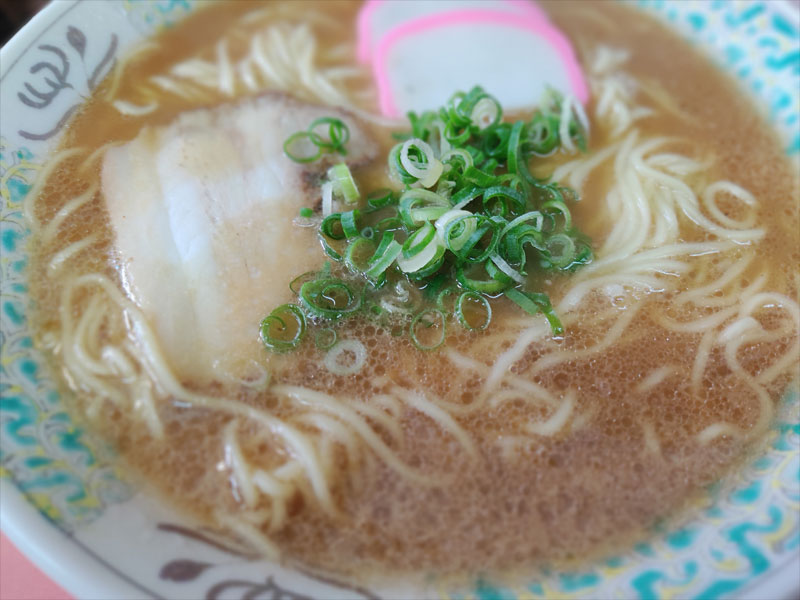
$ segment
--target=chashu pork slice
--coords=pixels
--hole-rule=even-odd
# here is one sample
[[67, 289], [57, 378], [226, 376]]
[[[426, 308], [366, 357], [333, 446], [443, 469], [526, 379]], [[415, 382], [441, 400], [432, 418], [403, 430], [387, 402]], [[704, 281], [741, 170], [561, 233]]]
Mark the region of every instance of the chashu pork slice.
[[175, 374], [181, 379], [201, 383], [253, 376], [253, 361], [264, 363], [265, 353], [258, 336], [259, 322], [274, 308], [293, 299], [287, 284], [299, 274], [320, 268], [325, 259], [314, 229], [292, 225], [301, 207], [319, 205], [320, 191], [312, 181], [339, 157], [301, 166], [285, 156], [282, 143], [294, 132], [306, 129], [316, 117], [335, 116], [347, 123], [351, 134], [345, 159], [351, 165], [363, 164], [374, 158], [378, 148], [361, 124], [342, 110], [302, 103], [281, 94], [269, 94], [230, 105], [184, 113], [168, 126], [144, 128], [132, 142], [107, 150], [102, 167], [102, 186], [127, 292], [145, 313]]

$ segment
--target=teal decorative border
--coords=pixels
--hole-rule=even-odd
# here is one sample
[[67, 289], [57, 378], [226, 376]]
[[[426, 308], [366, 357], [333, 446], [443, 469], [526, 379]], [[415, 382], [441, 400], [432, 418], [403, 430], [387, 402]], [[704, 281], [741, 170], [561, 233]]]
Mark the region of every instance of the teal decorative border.
[[779, 420], [765, 452], [723, 489], [717, 485], [709, 487], [701, 516], [655, 528], [653, 541], [637, 544], [628, 555], [612, 557], [590, 568], [561, 573], [547, 572], [522, 589], [496, 586], [480, 578], [470, 594], [451, 596], [460, 599], [493, 600], [562, 598], [566, 599], [614, 597], [648, 599], [677, 597], [709, 600], [728, 597], [753, 582], [800, 548], [800, 398], [795, 391], [783, 400]]
[[705, 50], [707, 55], [718, 57], [717, 64], [724, 70], [734, 76], [767, 107], [767, 119], [774, 124], [783, 137], [786, 153], [791, 156], [800, 154], [800, 24], [772, 2], [735, 0], [685, 0], [668, 2], [664, 0], [634, 0], [638, 6], [667, 22], [687, 39]]
[[25, 147], [13, 149], [0, 137], [0, 198], [3, 202], [0, 223], [0, 394], [0, 476], [11, 477], [39, 510], [65, 530], [71, 530], [98, 517], [109, 504], [124, 501], [131, 496], [132, 491], [114, 467], [110, 452], [74, 425], [60, 404], [58, 392], [47, 372], [47, 364], [34, 348], [27, 321], [30, 300], [25, 279], [26, 256], [25, 243], [29, 233], [22, 214], [22, 203], [40, 167], [33, 154]]
[[[739, 475], [731, 488], [711, 488], [701, 518], [663, 526], [648, 543], [637, 545], [631, 553], [573, 572], [544, 572], [527, 586], [506, 589], [480, 577], [468, 591], [438, 590], [442, 597], [484, 600], [493, 599], [616, 597], [659, 598], [673, 597], [714, 598], [739, 594], [800, 553], [800, 398], [795, 394], [784, 399], [780, 419], [767, 451]], [[0, 138], [0, 409], [0, 477], [10, 477], [40, 511], [65, 531], [77, 531], [104, 513], [108, 505], [129, 499], [132, 491], [115, 470], [108, 450], [72, 423], [62, 408], [46, 363], [33, 346], [26, 320], [30, 301], [25, 278], [27, 229], [22, 216], [21, 204], [33, 181], [46, 150], [12, 143]], [[771, 2], [707, 0], [633, 0], [642, 9], [666, 21], [693, 43], [717, 56], [721, 68], [734, 75], [765, 107], [765, 114], [781, 134], [788, 156], [800, 157], [800, 27]], [[124, 0], [121, 4], [128, 20], [144, 35], [173, 23], [192, 10], [194, 3], [184, 0]]]
[[148, 35], [152, 32], [171, 27], [192, 10], [195, 0], [123, 0], [123, 6], [127, 19], [135, 25], [144, 35]]

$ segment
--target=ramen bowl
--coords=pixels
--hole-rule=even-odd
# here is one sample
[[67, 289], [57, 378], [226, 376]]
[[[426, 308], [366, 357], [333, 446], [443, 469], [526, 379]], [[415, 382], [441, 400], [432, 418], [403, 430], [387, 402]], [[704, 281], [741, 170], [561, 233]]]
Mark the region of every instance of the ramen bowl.
[[[789, 392], [781, 401], [775, 422], [762, 451], [721, 486], [712, 486], [686, 515], [653, 528], [651, 538], [620, 554], [580, 565], [572, 570], [540, 569], [523, 584], [510, 585], [475, 572], [468, 585], [451, 586], [431, 576], [429, 584], [393, 584], [373, 589], [260, 560], [214, 535], [132, 486], [116, 465], [113, 452], [92, 435], [74, 424], [62, 405], [51, 366], [33, 344], [28, 318], [31, 304], [26, 277], [28, 228], [23, 214], [23, 201], [74, 112], [128, 49], [196, 9], [195, 3], [162, 0], [98, 3], [78, 0], [50, 4], [2, 49], [0, 101], [0, 251], [0, 325], [0, 482], [3, 531], [42, 569], [75, 596], [83, 598], [342, 598], [441, 597], [464, 598], [791, 598], [800, 594], [800, 398]], [[800, 14], [786, 2], [639, 1], [637, 8], [656, 17], [712, 58], [717, 65], [739, 81], [741, 93], [751, 95], [778, 134], [788, 156], [800, 161]]]

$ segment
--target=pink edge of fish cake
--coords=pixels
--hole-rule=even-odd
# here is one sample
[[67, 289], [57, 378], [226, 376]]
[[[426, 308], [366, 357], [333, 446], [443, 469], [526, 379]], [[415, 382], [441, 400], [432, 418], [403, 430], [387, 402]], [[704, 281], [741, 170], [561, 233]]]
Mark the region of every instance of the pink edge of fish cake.
[[461, 10], [425, 16], [396, 26], [380, 39], [375, 53], [372, 58], [373, 73], [378, 90], [381, 110], [386, 116], [397, 117], [399, 113], [392, 85], [390, 70], [388, 65], [390, 52], [400, 43], [414, 36], [427, 33], [438, 28], [445, 28], [463, 25], [485, 25], [495, 27], [505, 27], [529, 32], [550, 46], [562, 63], [571, 92], [584, 105], [588, 99], [588, 87], [570, 43], [562, 33], [537, 13], [530, 11], [526, 14], [513, 14], [506, 12], [487, 10]]
[[[380, 27], [375, 18], [377, 13], [391, 4], [402, 3], [407, 22], [426, 15], [422, 14], [414, 14], [411, 3], [407, 0], [367, 0], [360, 9], [357, 21], [357, 60], [363, 64], [368, 64], [375, 48], [375, 41], [383, 38], [382, 32], [375, 30]], [[494, 0], [485, 4], [491, 5], [491, 10], [512, 12], [522, 15], [527, 15], [544, 21], [548, 21], [546, 13], [536, 3], [529, 0]], [[440, 3], [441, 10], [434, 10], [432, 14], [449, 12], [470, 9], [474, 10], [482, 4], [476, 0], [448, 0]], [[436, 0], [426, 0], [426, 8], [436, 4]], [[401, 23], [397, 22], [395, 26]]]

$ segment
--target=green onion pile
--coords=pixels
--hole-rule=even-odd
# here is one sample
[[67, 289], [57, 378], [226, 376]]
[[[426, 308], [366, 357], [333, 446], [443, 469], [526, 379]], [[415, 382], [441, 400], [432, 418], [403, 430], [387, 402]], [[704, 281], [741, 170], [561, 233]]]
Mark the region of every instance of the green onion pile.
[[[449, 320], [469, 330], [486, 330], [492, 319], [492, 300], [503, 295], [531, 315], [542, 313], [556, 336], [564, 331], [547, 295], [531, 289], [533, 273], [570, 272], [592, 260], [590, 241], [574, 227], [568, 204], [579, 199], [573, 190], [535, 177], [528, 168], [532, 159], [550, 154], [562, 148], [586, 148], [586, 125], [562, 96], [550, 91], [529, 121], [503, 122], [500, 103], [478, 86], [467, 93], [457, 92], [439, 112], [408, 113], [412, 131], [400, 138], [387, 157], [390, 174], [402, 189], [376, 190], [363, 199], [346, 164], [333, 165], [322, 188], [322, 216], [318, 234], [325, 252], [339, 267], [333, 270], [329, 261], [320, 273], [306, 273], [290, 284], [298, 303], [279, 306], [261, 322], [261, 339], [267, 349], [280, 353], [299, 347], [311, 326], [317, 330], [313, 338], [320, 349], [331, 348], [337, 342], [336, 324], [356, 314], [383, 320], [395, 334], [407, 334], [416, 347], [429, 351], [443, 344]], [[349, 130], [339, 119], [316, 120], [307, 131], [293, 134], [284, 145], [288, 157], [299, 162], [314, 160], [324, 151], [345, 154]], [[310, 141], [315, 150], [301, 157], [292, 153], [298, 141]], [[334, 201], [352, 209], [334, 213]], [[318, 132], [321, 125], [329, 127], [327, 139]], [[307, 219], [308, 208], [300, 212]]]

